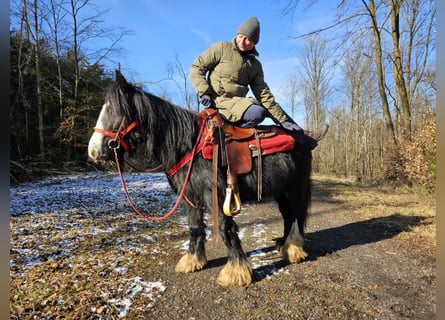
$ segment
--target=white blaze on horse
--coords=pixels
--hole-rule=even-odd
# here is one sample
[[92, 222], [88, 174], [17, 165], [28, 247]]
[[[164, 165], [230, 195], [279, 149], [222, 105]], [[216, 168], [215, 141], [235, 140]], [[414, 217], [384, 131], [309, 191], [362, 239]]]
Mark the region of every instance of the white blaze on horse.
[[[280, 249], [285, 260], [291, 263], [297, 263], [308, 256], [303, 248], [304, 240], [303, 235], [311, 197], [311, 182], [310, 177], [312, 156], [310, 148], [292, 139], [289, 145], [289, 137], [283, 137], [284, 133], [277, 129], [273, 128], [288, 146], [282, 150], [268, 151], [266, 144], [274, 145], [282, 143], [272, 137], [261, 139], [258, 134], [245, 145], [246, 139], [236, 141], [236, 133], [238, 129], [231, 127], [233, 134], [228, 141], [224, 128], [209, 131], [209, 124], [214, 124], [214, 114], [208, 112], [203, 114], [181, 108], [165, 100], [146, 92], [127, 82], [120, 72], [116, 71], [116, 82], [108, 91], [93, 134], [89, 142], [88, 151], [89, 157], [95, 161], [111, 161], [116, 160], [119, 165], [126, 159], [142, 168], [152, 164], [161, 164], [164, 171], [173, 190], [186, 200], [184, 204], [188, 216], [190, 240], [187, 253], [178, 261], [175, 271], [187, 273], [203, 269], [207, 262], [205, 247], [206, 233], [204, 219], [205, 211], [214, 213], [214, 222], [227, 249], [227, 263], [220, 272], [217, 281], [222, 286], [240, 286], [249, 285], [252, 281], [252, 268], [242, 248], [238, 233], [238, 227], [232, 214], [223, 211], [226, 189], [226, 182], [231, 155], [243, 153], [246, 163], [237, 173], [240, 201], [258, 201], [263, 198], [276, 200], [283, 219], [283, 236], [276, 240], [276, 246]], [[230, 153], [232, 142], [238, 151]], [[219, 141], [221, 145], [219, 149], [213, 143]], [[221, 133], [226, 137], [221, 140], [217, 137]], [[219, 154], [219, 160], [211, 157]], [[208, 151], [216, 148], [218, 152]]]

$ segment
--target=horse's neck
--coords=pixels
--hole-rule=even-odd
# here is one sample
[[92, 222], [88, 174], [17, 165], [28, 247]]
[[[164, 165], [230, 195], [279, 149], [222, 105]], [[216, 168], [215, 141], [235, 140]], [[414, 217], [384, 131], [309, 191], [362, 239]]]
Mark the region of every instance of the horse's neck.
[[163, 123], [157, 123], [156, 125], [158, 129], [154, 133], [158, 138], [159, 141], [153, 141], [153, 150], [156, 156], [163, 164], [167, 170], [178, 162], [188, 153], [193, 149], [199, 128], [199, 120], [196, 114], [192, 114], [184, 110], [173, 110], [174, 116], [171, 117]]

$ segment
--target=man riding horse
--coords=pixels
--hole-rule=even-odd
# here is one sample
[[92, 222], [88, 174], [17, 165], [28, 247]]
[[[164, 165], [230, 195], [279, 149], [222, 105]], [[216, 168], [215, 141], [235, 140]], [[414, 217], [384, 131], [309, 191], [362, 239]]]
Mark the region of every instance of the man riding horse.
[[[298, 141], [308, 146], [312, 149], [316, 147], [318, 142], [324, 137], [328, 129], [327, 123], [317, 132], [304, 131], [282, 108], [276, 101], [265, 80], [261, 62], [257, 59], [258, 55], [255, 45], [259, 42], [260, 26], [257, 17], [251, 17], [239, 26], [236, 37], [231, 42], [221, 41], [214, 44], [199, 56], [192, 64], [190, 73], [191, 81], [200, 99], [200, 103], [207, 107], [216, 107], [221, 115], [225, 120], [238, 126], [249, 128], [256, 127], [267, 117], [271, 118]], [[228, 187], [236, 192], [237, 188], [237, 175], [229, 171], [227, 181]], [[256, 98], [246, 97], [250, 88]]]

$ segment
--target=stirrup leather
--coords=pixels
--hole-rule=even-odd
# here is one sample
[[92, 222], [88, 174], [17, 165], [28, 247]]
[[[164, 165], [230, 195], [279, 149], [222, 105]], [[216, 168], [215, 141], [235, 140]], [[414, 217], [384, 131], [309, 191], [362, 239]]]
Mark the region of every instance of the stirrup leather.
[[[226, 189], [226, 195], [225, 200], [223, 206], [223, 211], [226, 216], [234, 216], [240, 213], [241, 207], [241, 202], [238, 188], [236, 188], [232, 185], [229, 184]], [[232, 198], [233, 197], [235, 206], [233, 210], [231, 210]]]

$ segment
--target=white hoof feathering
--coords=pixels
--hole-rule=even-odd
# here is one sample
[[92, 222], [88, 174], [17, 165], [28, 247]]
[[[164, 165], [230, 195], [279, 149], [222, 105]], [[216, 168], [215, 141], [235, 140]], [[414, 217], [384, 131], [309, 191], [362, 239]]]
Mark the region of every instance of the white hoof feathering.
[[297, 263], [303, 260], [307, 257], [307, 254], [301, 246], [293, 245], [295, 244], [288, 244], [290, 245], [285, 245], [283, 249], [283, 257], [290, 263]]
[[176, 273], [177, 272], [184, 273], [190, 273], [199, 270], [203, 269], [207, 262], [207, 260], [205, 256], [201, 258], [199, 258], [196, 254], [192, 254], [186, 253], [188, 254], [183, 255], [177, 264], [175, 268]]
[[229, 261], [224, 267], [221, 271], [218, 277], [217, 283], [222, 286], [246, 286], [252, 284], [252, 270], [251, 266], [247, 260], [238, 260], [234, 261]]
[[291, 231], [288, 236], [281, 250], [284, 258], [290, 263], [297, 263], [303, 260], [307, 257], [307, 253], [303, 250], [304, 239], [299, 230], [297, 221], [295, 221], [292, 226]]

